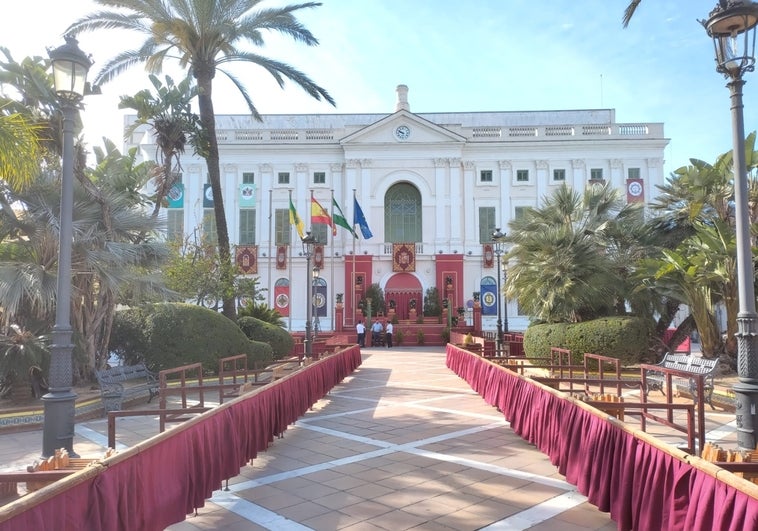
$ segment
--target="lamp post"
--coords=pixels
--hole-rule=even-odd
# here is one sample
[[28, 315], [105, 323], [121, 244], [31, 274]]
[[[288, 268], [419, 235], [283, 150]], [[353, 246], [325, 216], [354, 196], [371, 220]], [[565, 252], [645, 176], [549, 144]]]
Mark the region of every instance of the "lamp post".
[[498, 270], [497, 281], [497, 289], [498, 293], [497, 298], [497, 309], [498, 313], [497, 326], [497, 346], [498, 354], [502, 354], [503, 340], [503, 331], [502, 308], [505, 304], [501, 304], [501, 257], [504, 251], [505, 245], [504, 241], [505, 233], [500, 232], [500, 228], [496, 228], [492, 235], [492, 239], [494, 252], [497, 257]]
[[[507, 305], [507, 300], [503, 292], [503, 330], [504, 334], [509, 334], [508, 310]], [[503, 277], [503, 290], [507, 282], [507, 263], [503, 262], [501, 265], [501, 269]]]
[[43, 457], [53, 456], [55, 450], [63, 447], [72, 455], [76, 455], [73, 451], [76, 395], [72, 391], [73, 372], [72, 361], [72, 329], [70, 319], [71, 297], [71, 264], [73, 229], [73, 176], [74, 154], [74, 118], [84, 93], [87, 72], [93, 63], [78, 46], [77, 40], [71, 36], [65, 36], [65, 44], [48, 52], [52, 65], [55, 89], [60, 102], [63, 116], [62, 130], [63, 144], [59, 236], [59, 248], [56, 301], [56, 319], [52, 334], [49, 380], [49, 392], [42, 397], [44, 408], [43, 431]]
[[320, 330], [320, 325], [318, 311], [319, 305], [318, 307], [316, 296], [318, 283], [320, 272], [319, 267], [313, 267], [312, 274], [312, 283], [311, 302], [313, 306], [314, 324], [314, 337], [317, 337]]
[[[310, 278], [308, 282], [306, 305], [306, 310], [307, 316], [305, 326], [305, 350], [304, 354], [306, 358], [312, 358], [312, 329], [311, 325], [312, 315], [312, 298], [313, 294], [312, 285], [312, 281]], [[306, 231], [306, 236], [302, 238], [303, 253], [306, 258], [306, 271], [311, 271], [310, 261], [317, 243], [316, 238], [312, 236], [310, 231]]]
[[736, 416], [738, 446], [743, 449], [755, 449], [758, 430], [758, 361], [756, 345], [758, 318], [756, 311], [754, 287], [754, 272], [749, 214], [742, 93], [743, 73], [754, 71], [755, 30], [758, 23], [758, 4], [739, 0], [722, 0], [716, 8], [709, 13], [709, 18], [701, 22], [714, 43], [717, 70], [729, 80], [726, 86], [730, 89], [733, 142], [733, 163], [735, 199], [735, 220], [739, 311], [737, 316], [738, 382], [733, 386], [736, 398]]

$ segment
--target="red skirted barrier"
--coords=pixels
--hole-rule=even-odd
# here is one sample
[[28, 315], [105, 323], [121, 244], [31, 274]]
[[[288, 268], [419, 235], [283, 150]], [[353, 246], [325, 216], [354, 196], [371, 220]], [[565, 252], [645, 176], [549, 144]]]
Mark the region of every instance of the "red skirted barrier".
[[608, 512], [621, 530], [736, 530], [758, 529], [758, 486], [699, 458], [670, 447], [570, 397], [489, 362], [469, 352], [448, 344], [447, 351], [447, 366], [466, 381], [490, 404], [499, 407], [515, 432], [545, 453], [565, 478], [602, 511]]
[[360, 348], [355, 346], [327, 357], [262, 388], [233, 400], [82, 471], [0, 508], [0, 530], [37, 529], [56, 529], [161, 530], [172, 524], [183, 521], [186, 515], [201, 507], [214, 491], [221, 488], [223, 481], [238, 475], [241, 468], [254, 458], [332, 388], [361, 364]]

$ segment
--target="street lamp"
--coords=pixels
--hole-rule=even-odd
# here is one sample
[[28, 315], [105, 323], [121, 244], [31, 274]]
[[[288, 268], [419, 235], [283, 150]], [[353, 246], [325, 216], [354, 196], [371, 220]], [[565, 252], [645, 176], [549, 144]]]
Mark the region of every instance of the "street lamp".
[[[508, 334], [509, 330], [508, 313], [507, 300], [503, 292], [503, 328], [504, 334]], [[501, 267], [503, 278], [503, 289], [504, 291], [507, 281], [507, 262], [501, 263]]]
[[[313, 294], [312, 285], [312, 280], [309, 280], [307, 289], [306, 310], [307, 316], [305, 326], [305, 350], [304, 354], [306, 358], [312, 358], [312, 330], [311, 326], [312, 312], [312, 298]], [[314, 251], [315, 246], [317, 243], [316, 237], [312, 236], [310, 231], [306, 231], [306, 236], [302, 238], [303, 253], [306, 258], [306, 271], [311, 271], [310, 261]]]
[[501, 256], [505, 249], [505, 241], [504, 243], [505, 233], [500, 232], [500, 228], [496, 228], [492, 235], [492, 239], [494, 252], [497, 257], [498, 270], [497, 281], [497, 289], [498, 293], [497, 298], [497, 309], [498, 313], [497, 326], [497, 342], [498, 354], [502, 354], [503, 340], [503, 333], [502, 308], [505, 303], [501, 304], [501, 277], [500, 273], [502, 269], [501, 264]]
[[750, 227], [743, 113], [742, 89], [744, 82], [741, 75], [754, 70], [755, 30], [758, 23], [758, 4], [739, 0], [722, 0], [702, 23], [714, 43], [716, 59], [716, 70], [724, 75], [729, 81], [726, 86], [730, 89], [733, 139], [733, 164], [735, 196], [735, 220], [739, 311], [737, 316], [738, 382], [733, 387], [736, 399], [736, 421], [738, 433], [738, 446], [743, 449], [755, 449], [758, 430], [758, 361], [756, 343], [758, 316], [756, 312], [754, 285], [754, 273]]
[[313, 306], [314, 324], [314, 337], [317, 337], [320, 330], [320, 325], [318, 311], [318, 306], [316, 296], [317, 289], [320, 271], [319, 268], [314, 266], [312, 272], [312, 286], [311, 301]]
[[70, 319], [71, 297], [71, 264], [73, 229], [73, 176], [74, 154], [74, 119], [84, 93], [87, 73], [93, 62], [78, 46], [77, 40], [68, 34], [65, 44], [48, 52], [52, 65], [55, 89], [60, 102], [63, 118], [62, 128], [63, 138], [62, 170], [59, 233], [59, 248], [56, 301], [56, 319], [52, 334], [49, 380], [49, 392], [42, 397], [44, 407], [43, 430], [43, 457], [54, 456], [55, 450], [63, 447], [72, 455], [76, 455], [73, 451], [76, 395], [72, 391], [73, 370], [72, 361], [72, 329]]

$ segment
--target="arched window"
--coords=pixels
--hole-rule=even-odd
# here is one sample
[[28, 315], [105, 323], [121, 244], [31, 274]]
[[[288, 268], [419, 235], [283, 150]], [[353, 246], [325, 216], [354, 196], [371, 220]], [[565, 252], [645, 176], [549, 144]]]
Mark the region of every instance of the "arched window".
[[394, 185], [388, 190], [385, 196], [385, 241], [391, 243], [414, 242], [422, 242], [422, 234], [421, 195], [417, 188], [409, 183], [402, 182]]

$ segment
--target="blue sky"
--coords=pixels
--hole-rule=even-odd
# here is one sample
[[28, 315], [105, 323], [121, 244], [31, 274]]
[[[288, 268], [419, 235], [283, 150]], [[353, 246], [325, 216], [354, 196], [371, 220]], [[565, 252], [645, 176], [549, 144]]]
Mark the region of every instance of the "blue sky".
[[[323, 6], [301, 12], [301, 21], [319, 38], [321, 46], [310, 48], [270, 35], [262, 53], [300, 68], [331, 93], [338, 103], [336, 108], [314, 101], [294, 86], [281, 91], [265, 72], [249, 68], [234, 70], [246, 85], [261, 113], [393, 112], [396, 84], [408, 84], [412, 112], [581, 109], [614, 108], [619, 122], [663, 122], [670, 143], [664, 154], [666, 175], [693, 157], [713, 162], [718, 155], [731, 149], [731, 123], [729, 95], [725, 79], [715, 71], [712, 42], [696, 19], [706, 18], [716, 0], [644, 0], [628, 29], [621, 28], [621, 16], [627, 0], [400, 0], [322, 0]], [[24, 0], [5, 7], [0, 27], [0, 44], [9, 49], [17, 61], [28, 55], [46, 55], [45, 48], [62, 44], [62, 32], [71, 20], [98, 9], [91, 0]], [[104, 86], [103, 95], [86, 98], [85, 133], [88, 142], [98, 144], [102, 135], [120, 143], [121, 114], [116, 108], [119, 94], [131, 94], [150, 85], [140, 67]], [[131, 47], [128, 35], [116, 32], [82, 34], [80, 48], [93, 55], [96, 69], [123, 47]], [[214, 99], [218, 113], [246, 114], [245, 103], [221, 77], [217, 80]], [[745, 133], [758, 129], [758, 73], [746, 74], [745, 97]], [[297, 1], [265, 0], [262, 5], [290, 4]], [[34, 19], [33, 26], [22, 22]]]

